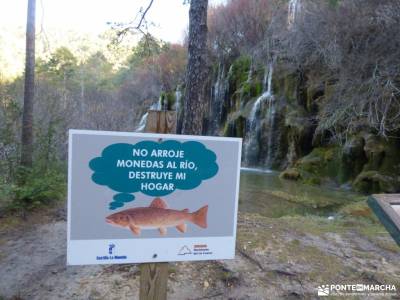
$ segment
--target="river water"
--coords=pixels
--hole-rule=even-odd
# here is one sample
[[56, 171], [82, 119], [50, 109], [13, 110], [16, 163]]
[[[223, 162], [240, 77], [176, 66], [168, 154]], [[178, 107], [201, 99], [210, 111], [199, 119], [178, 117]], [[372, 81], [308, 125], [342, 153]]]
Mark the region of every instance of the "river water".
[[338, 211], [342, 205], [359, 200], [363, 197], [353, 192], [318, 186], [313, 186], [302, 184], [298, 182], [281, 179], [279, 177], [279, 173], [267, 170], [242, 168], [241, 173], [239, 204], [239, 210], [242, 212], [256, 213], [268, 217], [279, 217], [287, 215], [318, 215], [335, 217]]

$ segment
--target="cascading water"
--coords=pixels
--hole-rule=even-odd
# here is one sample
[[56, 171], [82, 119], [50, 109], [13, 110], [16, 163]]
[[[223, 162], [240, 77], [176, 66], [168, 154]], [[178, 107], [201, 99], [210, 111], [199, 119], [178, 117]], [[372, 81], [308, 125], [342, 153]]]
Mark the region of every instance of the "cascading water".
[[182, 95], [181, 87], [182, 86], [178, 85], [175, 92], [175, 104], [174, 108], [177, 113], [178, 115], [181, 109]]
[[259, 144], [261, 125], [261, 120], [265, 117], [261, 115], [263, 103], [267, 101], [268, 106], [268, 110], [267, 117], [269, 122], [273, 122], [274, 113], [275, 108], [274, 99], [272, 91], [273, 64], [271, 62], [266, 69], [264, 80], [264, 91], [262, 95], [256, 100], [252, 108], [250, 113], [249, 118], [247, 125], [244, 147], [244, 161], [247, 166], [256, 165], [259, 161], [259, 155], [260, 149]]
[[[145, 128], [148, 116], [148, 112], [146, 110], [146, 113], [142, 116], [140, 121], [139, 124], [135, 130], [135, 132], [143, 132], [143, 131]], [[159, 101], [156, 103], [152, 104], [149, 108], [149, 110], [160, 110], [160, 103]]]
[[210, 135], [219, 135], [219, 131], [222, 118], [223, 107], [225, 99], [227, 95], [228, 87], [228, 80], [225, 75], [225, 67], [220, 64], [217, 79], [213, 87], [212, 93], [211, 98], [212, 96], [211, 106], [210, 111], [211, 109], [211, 116], [208, 131]]
[[289, 1], [288, 10], [288, 24], [289, 28], [292, 27], [295, 22], [296, 18], [301, 6], [300, 0], [291, 0]]
[[135, 132], [143, 132], [143, 131], [145, 127], [148, 115], [148, 112], [146, 112], [142, 117], [137, 128], [136, 127]]

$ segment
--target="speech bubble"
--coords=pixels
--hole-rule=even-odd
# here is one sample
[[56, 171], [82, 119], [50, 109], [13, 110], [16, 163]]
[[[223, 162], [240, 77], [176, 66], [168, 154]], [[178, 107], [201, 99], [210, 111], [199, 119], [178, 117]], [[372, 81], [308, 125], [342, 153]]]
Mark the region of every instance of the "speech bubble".
[[117, 208], [125, 206], [124, 205], [124, 203], [133, 201], [135, 198], [135, 196], [131, 194], [123, 193], [119, 193], [121, 194], [116, 194], [113, 198], [113, 202], [110, 203], [109, 206], [110, 209], [113, 210]]
[[117, 192], [109, 206], [111, 210], [124, 206], [124, 204], [135, 199], [133, 193], [140, 192], [146, 195], [156, 197], [164, 196], [173, 193], [176, 189], [185, 190], [190, 190], [199, 186], [203, 181], [211, 178], [217, 174], [219, 168], [216, 162], [216, 155], [212, 150], [208, 149], [201, 143], [196, 141], [180, 142], [173, 140], [168, 140], [163, 142], [143, 141], [135, 144], [121, 143], [113, 144], [104, 148], [100, 157], [93, 158], [88, 165], [94, 172], [92, 176], [92, 181], [99, 185], [106, 186]]

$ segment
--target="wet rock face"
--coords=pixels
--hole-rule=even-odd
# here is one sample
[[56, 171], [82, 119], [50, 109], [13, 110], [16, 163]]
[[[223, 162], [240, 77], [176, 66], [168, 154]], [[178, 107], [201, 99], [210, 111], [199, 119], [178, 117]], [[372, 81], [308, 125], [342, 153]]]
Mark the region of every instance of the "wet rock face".
[[350, 183], [354, 190], [364, 193], [377, 193], [381, 192], [390, 193], [400, 192], [400, 157], [396, 155], [399, 148], [397, 140], [385, 140], [370, 134], [360, 133], [350, 138], [343, 146], [314, 148], [311, 153], [298, 159], [292, 168], [290, 168], [281, 173], [281, 178], [296, 180], [312, 184], [320, 184], [324, 182], [331, 182], [339, 185]]
[[347, 141], [344, 146], [342, 152], [342, 160], [344, 168], [343, 173], [343, 181], [347, 181], [355, 179], [362, 170], [364, 166], [368, 160], [366, 156], [364, 151], [365, 141], [361, 136], [354, 136]]
[[367, 157], [368, 163], [368, 169], [376, 170], [380, 168], [382, 165], [386, 155], [388, 151], [387, 151], [389, 146], [390, 147], [389, 143], [386, 142], [375, 136], [369, 134], [365, 136], [365, 144], [363, 149]]
[[310, 120], [311, 119], [307, 112], [301, 107], [297, 105], [293, 106], [289, 106], [286, 110], [285, 117], [285, 125], [287, 134], [286, 137], [288, 146], [287, 155], [286, 157], [288, 166], [294, 166], [297, 160], [304, 156], [308, 154], [312, 151], [312, 143], [315, 127]]
[[[353, 157], [354, 160], [360, 162], [360, 159], [364, 157], [364, 164], [361, 171], [357, 176], [353, 182], [353, 188], [358, 191], [368, 193], [376, 193], [381, 192], [392, 193], [400, 191], [400, 157], [397, 152], [400, 148], [399, 141], [395, 139], [385, 139], [365, 132], [362, 136], [363, 144], [359, 142], [357, 146], [357, 150]], [[359, 148], [362, 144], [362, 154]]]
[[211, 84], [209, 114], [205, 117], [210, 120], [210, 133], [243, 138], [243, 165], [283, 170], [288, 169], [282, 174], [282, 178], [300, 180], [306, 183], [317, 184], [325, 183], [348, 186], [363, 192], [381, 192], [400, 191], [400, 156], [398, 152], [400, 148], [400, 140], [390, 139], [386, 140], [366, 131], [363, 126], [360, 131], [348, 136], [344, 143], [332, 143], [332, 133], [328, 130], [320, 130], [319, 125], [318, 112], [324, 105], [324, 99], [332, 97], [332, 83], [327, 82], [323, 85], [317, 74], [309, 74], [305, 71], [291, 70], [285, 69], [284, 62], [267, 62], [260, 65], [245, 57], [241, 57], [224, 66], [220, 64], [215, 67], [215, 82]]
[[364, 171], [359, 174], [353, 183], [353, 188], [357, 191], [370, 194], [383, 192], [386, 193], [395, 193], [400, 191], [400, 183], [398, 178], [392, 176], [384, 175], [376, 171]]

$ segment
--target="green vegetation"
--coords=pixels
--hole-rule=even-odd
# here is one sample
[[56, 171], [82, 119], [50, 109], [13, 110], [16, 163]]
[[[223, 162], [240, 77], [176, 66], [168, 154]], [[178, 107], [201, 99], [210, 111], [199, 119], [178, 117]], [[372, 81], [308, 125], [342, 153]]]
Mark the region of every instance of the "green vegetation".
[[300, 180], [305, 183], [312, 184], [321, 184], [325, 180], [336, 179], [340, 183], [344, 182], [340, 177], [343, 166], [341, 162], [340, 149], [337, 147], [330, 147], [328, 148], [314, 148], [311, 153], [298, 160], [293, 168], [291, 168], [282, 172], [281, 177], [285, 179]]
[[[262, 94], [270, 65], [273, 70], [272, 83], [273, 101], [260, 104], [258, 134], [259, 164], [265, 164], [270, 147], [275, 151], [267, 165], [282, 171], [281, 178], [309, 184], [345, 185], [361, 192], [367, 193], [400, 191], [400, 159], [398, 74], [394, 71], [398, 65], [399, 50], [397, 30], [399, 6], [392, 0], [383, 5], [380, 1], [367, 0], [361, 5], [351, 2], [334, 0], [302, 2], [296, 14], [307, 11], [307, 18], [297, 18], [292, 26], [288, 26], [287, 1], [279, 1], [273, 4], [269, 0], [251, 1], [239, 0], [209, 9], [209, 75], [205, 101], [209, 111], [204, 117], [205, 124], [210, 118], [209, 95], [214, 94], [215, 78], [226, 81], [224, 88], [218, 131], [224, 135], [247, 138], [250, 114], [258, 96]], [[111, 30], [96, 38], [68, 32], [55, 39], [55, 33], [49, 32], [50, 46], [45, 48], [40, 36], [36, 69], [36, 88], [34, 124], [34, 168], [27, 173], [26, 186], [16, 187], [18, 182], [23, 84], [21, 62], [14, 64], [16, 57], [23, 62], [21, 52], [14, 48], [15, 56], [10, 58], [8, 52], [0, 51], [0, 208], [12, 202], [32, 204], [63, 197], [61, 193], [66, 155], [67, 128], [78, 128], [133, 131], [145, 111], [160, 99], [165, 108], [173, 108], [176, 103], [175, 91], [179, 85], [184, 91], [186, 54], [185, 46], [166, 43], [146, 34], [139, 40], [127, 39], [121, 44], [115, 43], [116, 33]], [[23, 32], [19, 31], [12, 34], [4, 30], [0, 41], [6, 49], [11, 41], [23, 40]], [[320, 199], [321, 203], [310, 204], [323, 207], [329, 205]], [[288, 200], [300, 202], [304, 200], [289, 197]], [[11, 70], [12, 65], [19, 66], [19, 71]], [[49, 178], [50, 183], [46, 186], [45, 178]]]
[[119, 55], [121, 46], [112, 44], [112, 36], [107, 36], [110, 49], [94, 46], [88, 47], [82, 42], [80, 50], [68, 43], [50, 52], [40, 54], [36, 62], [36, 88], [34, 110], [34, 138], [33, 165], [32, 169], [23, 169], [19, 165], [21, 118], [22, 114], [23, 84], [22, 76], [4, 78], [0, 76], [0, 210], [9, 209], [13, 210], [29, 209], [61, 199], [65, 199], [66, 191], [66, 176], [67, 134], [69, 128], [78, 128], [133, 131], [145, 110], [152, 104], [157, 102], [160, 96], [171, 109], [175, 101], [175, 88], [182, 79], [185, 67], [186, 53], [183, 46], [167, 44], [145, 35], [129, 52], [125, 52], [125, 61], [113, 59], [111, 53]]
[[17, 184], [19, 179], [17, 178], [15, 183], [0, 184], [0, 209], [17, 210], [33, 209], [44, 204], [48, 204], [53, 201], [64, 200], [66, 196], [66, 170], [65, 166], [54, 165], [45, 168], [36, 163], [32, 169], [20, 170], [18, 172], [18, 176], [23, 176], [24, 184]]
[[230, 69], [228, 75], [231, 87], [236, 87], [237, 90], [248, 78], [248, 73], [250, 69], [251, 65], [251, 61], [250, 57], [246, 56], [242, 56], [235, 60]]

